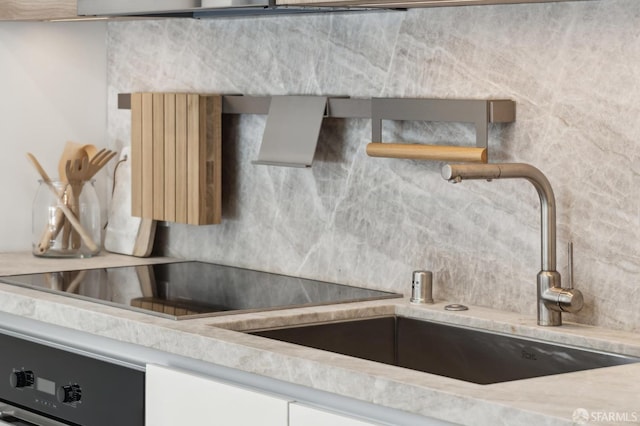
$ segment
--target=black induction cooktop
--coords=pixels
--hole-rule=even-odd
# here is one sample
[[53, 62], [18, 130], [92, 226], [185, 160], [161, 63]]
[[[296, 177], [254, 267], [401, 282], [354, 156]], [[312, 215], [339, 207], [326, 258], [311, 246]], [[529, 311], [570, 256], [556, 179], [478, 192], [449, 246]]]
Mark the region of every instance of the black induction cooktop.
[[31, 274], [0, 277], [1, 282], [35, 289], [175, 319], [183, 319], [277, 309], [402, 297], [401, 294], [288, 276], [202, 262], [185, 261], [149, 265], [105, 268]]

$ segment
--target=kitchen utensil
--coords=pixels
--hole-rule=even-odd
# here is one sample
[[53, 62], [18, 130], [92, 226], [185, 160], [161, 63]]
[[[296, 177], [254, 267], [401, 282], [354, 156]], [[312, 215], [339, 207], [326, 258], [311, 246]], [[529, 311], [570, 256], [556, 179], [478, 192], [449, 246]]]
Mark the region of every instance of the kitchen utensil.
[[[79, 217], [71, 211], [69, 201], [66, 196], [69, 184], [58, 180], [47, 182], [40, 180], [39, 185], [34, 197], [32, 205], [32, 218], [33, 254], [37, 256], [56, 257], [90, 257], [97, 254], [99, 250], [90, 249], [83, 243], [81, 236], [79, 246], [72, 250], [63, 240], [63, 232], [57, 232], [61, 228], [55, 229], [55, 216], [57, 211], [66, 209], [71, 212], [75, 221], [82, 224], [89, 237], [99, 246], [101, 239], [100, 212], [100, 203], [92, 183], [88, 183], [80, 199]], [[52, 234], [51, 239], [42, 241], [42, 234]], [[65, 194], [61, 201], [60, 194]], [[66, 218], [63, 213], [63, 224]], [[50, 190], [52, 186], [56, 191]], [[36, 250], [40, 243], [40, 249]]]
[[[65, 170], [65, 175], [69, 184], [67, 192], [68, 192], [68, 198], [71, 202], [70, 207], [72, 212], [78, 217], [79, 215], [79, 199], [83, 184], [86, 180], [88, 165], [88, 157], [84, 156], [80, 159], [73, 160], [67, 160]], [[79, 235], [75, 232], [64, 232], [63, 236], [63, 240], [68, 247], [70, 242], [71, 248], [76, 249], [80, 246], [80, 240]]]
[[89, 180], [93, 178], [109, 161], [117, 155], [117, 152], [105, 149], [102, 149], [94, 155], [90, 159], [85, 180]]
[[66, 178], [69, 183], [73, 182], [76, 183], [80, 182], [84, 182], [87, 172], [89, 161], [87, 157], [82, 158], [84, 159], [67, 160], [65, 168], [65, 174]]
[[[82, 160], [84, 158], [89, 158], [89, 153], [92, 149], [90, 145], [83, 145], [73, 142], [67, 142], [59, 160], [58, 167], [59, 179], [66, 182], [68, 180], [66, 174], [66, 165], [68, 161]], [[95, 150], [95, 147], [92, 148]]]
[[[73, 202], [72, 207], [72, 211], [77, 214], [79, 199], [84, 183], [89, 181], [118, 153], [106, 149], [102, 149], [92, 156], [90, 160], [86, 157], [72, 161], [68, 159], [65, 166], [65, 174], [70, 185], [71, 193]], [[71, 247], [77, 249], [80, 245], [80, 240], [79, 235], [75, 232], [71, 232]]]
[[[46, 227], [45, 231], [37, 247], [38, 252], [42, 254], [48, 250], [50, 241], [56, 238], [58, 233], [62, 227], [64, 218], [64, 214], [61, 209], [57, 209], [54, 218], [54, 223], [53, 227]], [[50, 178], [33, 154], [27, 152], [27, 157], [31, 163], [36, 169], [38, 173], [45, 182], [50, 182]], [[64, 192], [58, 195], [62, 203], [64, 203]]]
[[[33, 154], [27, 153], [27, 157], [35, 168], [49, 189], [60, 201], [57, 206], [62, 212], [65, 218], [70, 224], [79, 234], [84, 244], [93, 252], [98, 252], [98, 247], [89, 234], [71, 211], [66, 205], [63, 198], [65, 196], [64, 191], [59, 192], [52, 183], [48, 175]], [[44, 246], [41, 242], [45, 240], [44, 235], [36, 251], [40, 254], [44, 254], [49, 248], [48, 242], [51, 238], [46, 239], [47, 242]]]
[[[68, 162], [82, 161], [84, 159], [89, 157], [90, 153], [95, 152], [95, 147], [92, 145], [83, 145], [69, 141], [66, 144], [58, 164], [59, 179], [63, 182], [68, 182], [69, 178], [66, 174], [66, 167]], [[71, 236], [72, 228], [68, 222], [64, 222], [63, 235], [62, 242], [68, 248]], [[77, 205], [77, 200], [71, 192], [68, 196], [67, 200], [71, 200], [71, 210], [77, 217], [78, 213], [75, 208]], [[73, 187], [69, 187], [68, 190], [72, 191]], [[78, 239], [76, 234], [76, 236], [76, 242]]]
[[68, 160], [65, 166], [65, 174], [69, 182], [86, 182], [92, 179], [117, 153], [111, 150], [101, 149], [90, 159], [86, 157], [72, 161]]
[[[80, 185], [75, 185], [70, 181], [73, 190], [74, 200], [77, 204], [84, 182], [90, 181], [117, 153], [110, 150], [102, 149], [94, 154], [86, 164], [86, 159], [84, 157], [79, 167], [76, 159], [76, 166], [79, 170], [76, 176], [81, 179]], [[72, 248], [78, 248], [80, 245], [79, 235], [73, 231], [71, 243]]]
[[[52, 225], [46, 226], [37, 245], [39, 254], [42, 254], [48, 250], [51, 245], [51, 241], [55, 240], [62, 229], [65, 222], [65, 216], [61, 208], [56, 208]], [[66, 196], [66, 192], [65, 188], [60, 191], [56, 188], [58, 195], [58, 202], [66, 204], [67, 203]]]

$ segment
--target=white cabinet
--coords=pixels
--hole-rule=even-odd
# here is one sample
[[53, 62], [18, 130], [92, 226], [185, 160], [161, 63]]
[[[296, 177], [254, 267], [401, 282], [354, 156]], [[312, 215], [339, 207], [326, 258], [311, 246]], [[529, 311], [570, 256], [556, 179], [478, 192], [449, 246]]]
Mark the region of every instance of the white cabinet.
[[62, 19], [73, 18], [77, 16], [77, 0], [6, 0], [0, 2], [0, 20], [33, 20]]
[[374, 426], [378, 423], [371, 423], [366, 421], [345, 416], [341, 414], [334, 413], [297, 403], [291, 403], [289, 407], [289, 426]]
[[256, 389], [243, 387], [191, 372], [155, 365], [148, 364], [146, 368], [145, 426], [174, 426], [178, 425], [193, 426], [325, 426], [380, 426], [381, 424], [366, 419], [353, 417], [347, 414], [327, 410], [295, 401], [294, 398], [266, 393]]
[[145, 422], [146, 426], [207, 425], [246, 426], [258, 425], [263, 426], [288, 426], [288, 400], [245, 388], [239, 387], [187, 372], [154, 365], [147, 365], [146, 374]]

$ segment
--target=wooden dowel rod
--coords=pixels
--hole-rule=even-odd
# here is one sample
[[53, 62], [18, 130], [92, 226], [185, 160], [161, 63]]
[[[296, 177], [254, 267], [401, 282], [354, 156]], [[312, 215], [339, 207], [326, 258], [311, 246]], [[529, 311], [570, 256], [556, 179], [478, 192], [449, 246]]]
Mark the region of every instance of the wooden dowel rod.
[[398, 158], [407, 159], [427, 160], [461, 162], [487, 163], [487, 148], [433, 145], [412, 144], [392, 143], [386, 143], [374, 142], [367, 145], [366, 151], [369, 156], [376, 157]]

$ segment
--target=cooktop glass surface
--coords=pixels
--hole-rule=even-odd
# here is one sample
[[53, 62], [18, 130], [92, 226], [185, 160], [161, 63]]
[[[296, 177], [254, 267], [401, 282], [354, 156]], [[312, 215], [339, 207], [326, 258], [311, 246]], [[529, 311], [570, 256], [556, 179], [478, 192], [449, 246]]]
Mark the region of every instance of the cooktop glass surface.
[[402, 297], [400, 294], [263, 272], [202, 262], [188, 261], [160, 264], [19, 275], [0, 277], [0, 282], [31, 288], [175, 319], [182, 319], [256, 311]]

